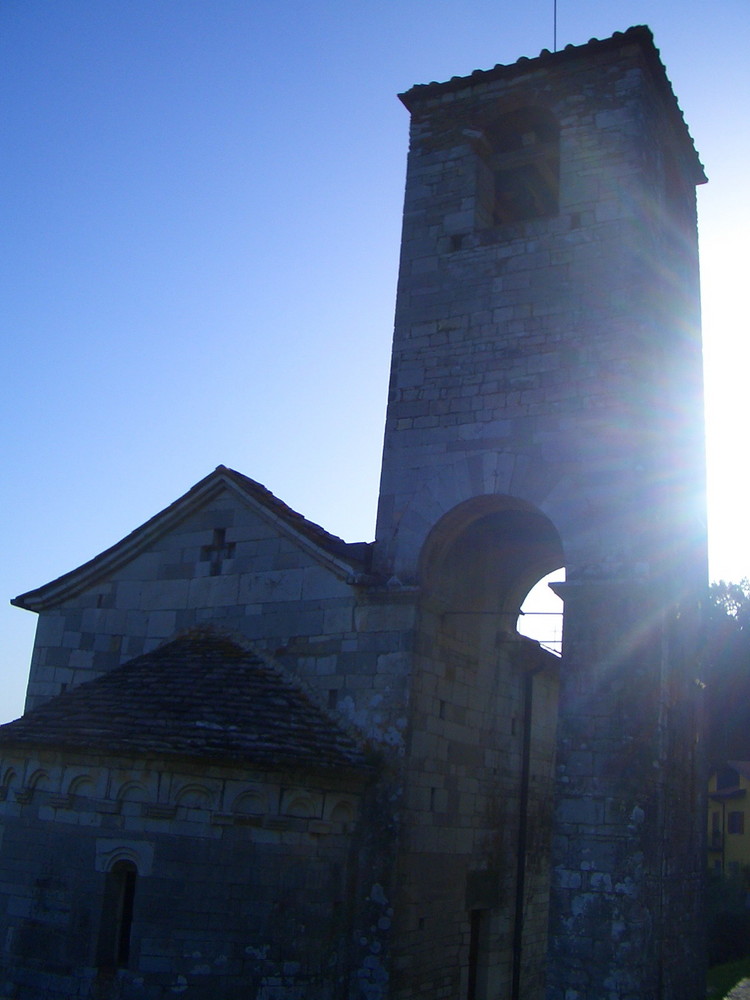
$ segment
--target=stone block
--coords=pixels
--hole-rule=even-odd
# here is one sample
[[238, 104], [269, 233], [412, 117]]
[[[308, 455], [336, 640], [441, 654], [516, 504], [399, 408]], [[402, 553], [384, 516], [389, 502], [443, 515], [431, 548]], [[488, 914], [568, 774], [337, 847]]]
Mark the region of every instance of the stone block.
[[415, 612], [411, 605], [395, 604], [361, 605], [355, 609], [355, 626], [358, 632], [362, 633], [383, 632], [391, 632], [398, 633], [413, 627]]
[[190, 579], [187, 602], [190, 607], [213, 607], [235, 605], [239, 602], [239, 589], [240, 579], [238, 575], [233, 573], [229, 573], [216, 576], [207, 576]]
[[271, 602], [276, 603], [282, 601], [298, 601], [302, 598], [303, 570], [274, 571], [273, 570], [244, 575], [240, 577], [238, 596], [238, 602], [245, 604], [257, 603], [266, 604]]
[[147, 619], [147, 637], [150, 639], [159, 639], [171, 637], [175, 633], [176, 617], [175, 612], [171, 611], [153, 611], [148, 614]]
[[147, 612], [182, 609], [188, 607], [188, 598], [190, 587], [190, 580], [156, 580], [149, 582], [144, 582], [141, 592], [141, 608]]
[[324, 608], [323, 627], [323, 631], [327, 634], [332, 634], [351, 633], [354, 628], [354, 606], [353, 602], [348, 602], [340, 606], [338, 603], [332, 606], [329, 602]]

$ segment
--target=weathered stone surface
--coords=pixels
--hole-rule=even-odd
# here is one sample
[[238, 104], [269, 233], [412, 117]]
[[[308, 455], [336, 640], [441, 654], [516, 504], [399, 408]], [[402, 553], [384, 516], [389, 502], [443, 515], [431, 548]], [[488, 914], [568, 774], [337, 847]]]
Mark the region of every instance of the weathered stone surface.
[[[264, 1000], [497, 1000], [702, 1000], [700, 881], [703, 862], [692, 631], [705, 575], [695, 187], [704, 177], [649, 33], [635, 28], [623, 35], [403, 94], [412, 119], [392, 368], [376, 543], [349, 545], [293, 511], [257, 483], [221, 466], [178, 501], [90, 563], [17, 601], [41, 614], [27, 698], [57, 737], [34, 739], [32, 710], [0, 761], [0, 995], [31, 1000], [179, 995]], [[274, 759], [232, 758], [231, 747], [252, 742], [244, 730], [233, 739], [174, 732], [173, 722], [205, 689], [186, 667], [184, 691], [173, 676], [140, 735], [103, 725], [97, 695], [168, 654], [170, 639], [205, 628], [271, 658], [330, 725], [332, 743], [365, 748], [370, 783], [320, 735], [319, 749], [271, 704], [264, 710]], [[563, 659], [517, 633], [518, 606], [533, 583], [563, 564], [567, 569]], [[112, 898], [136, 877], [130, 954], [112, 967]], [[226, 726], [232, 699], [229, 657], [220, 696], [206, 696], [207, 722]], [[65, 738], [64, 706], [81, 707], [78, 738]], [[237, 725], [251, 723], [245, 688], [236, 696]]]

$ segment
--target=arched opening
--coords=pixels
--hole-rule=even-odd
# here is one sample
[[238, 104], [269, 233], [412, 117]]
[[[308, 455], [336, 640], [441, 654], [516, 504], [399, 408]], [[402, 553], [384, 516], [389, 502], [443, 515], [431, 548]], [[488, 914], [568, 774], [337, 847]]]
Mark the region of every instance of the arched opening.
[[[527, 622], [541, 617], [520, 611], [533, 586], [564, 564], [563, 544], [552, 521], [533, 504], [508, 496], [482, 496], [457, 506], [440, 520], [427, 538], [420, 564], [421, 601], [418, 646], [420, 652], [413, 689], [413, 742], [423, 753], [413, 753], [415, 800], [425, 803], [412, 838], [419, 845], [423, 824], [430, 832], [421, 849], [433, 855], [431, 876], [413, 889], [414, 898], [439, 894], [446, 927], [432, 930], [441, 947], [460, 948], [465, 994], [481, 1000], [497, 993], [514, 1000], [541, 991], [545, 957], [551, 840], [551, 813], [560, 657], [524, 634]], [[462, 843], [467, 828], [472, 829], [472, 847], [457, 863], [448, 846], [458, 838]], [[463, 929], [460, 946], [451, 936], [458, 925]], [[445, 837], [445, 854], [436, 848]]]
[[137, 874], [136, 864], [129, 860], [117, 860], [106, 873], [98, 949], [98, 966], [101, 971], [108, 972], [129, 967]]
[[483, 142], [481, 146], [478, 199], [480, 214], [485, 226], [494, 226], [553, 216], [559, 211], [559, 126], [554, 114], [540, 107], [525, 107], [508, 112], [493, 119], [483, 129]]
[[442, 605], [447, 613], [466, 616], [491, 616], [495, 627], [509, 634], [515, 634], [522, 603], [537, 584], [562, 566], [564, 560], [561, 540], [553, 524], [542, 512], [525, 502], [512, 497], [494, 496], [477, 498], [460, 505], [444, 517], [430, 534], [422, 555], [420, 575], [426, 597], [437, 609]]

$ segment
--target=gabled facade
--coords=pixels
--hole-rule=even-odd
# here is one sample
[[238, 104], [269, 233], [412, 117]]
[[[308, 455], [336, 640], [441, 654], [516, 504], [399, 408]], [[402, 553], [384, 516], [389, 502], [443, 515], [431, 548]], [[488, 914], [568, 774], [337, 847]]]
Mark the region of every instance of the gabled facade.
[[[49, 775], [53, 797], [69, 795], [66, 775], [82, 765], [82, 748], [35, 737], [19, 745], [25, 721], [0, 727], [3, 845], [38, 836], [48, 844], [46, 873], [26, 865], [27, 903], [0, 907], [0, 936], [8, 953], [5, 991], [19, 1000], [68, 998], [77, 970], [61, 970], [54, 948], [87, 934], [90, 967], [79, 975], [80, 996], [158, 998], [169, 992], [247, 1000], [417, 1000], [703, 1000], [701, 889], [705, 863], [693, 635], [706, 575], [695, 186], [705, 178], [648, 28], [636, 28], [605, 40], [409, 91], [401, 97], [412, 118], [403, 236], [376, 542], [350, 545], [305, 520], [251, 480], [222, 466], [168, 508], [97, 559], [14, 602], [41, 615], [29, 682], [28, 721], [58, 713], [79, 693], [95, 729], [94, 695], [112, 678], [133, 676], [199, 629], [267, 657], [328, 719], [338, 745], [347, 733], [366, 770], [338, 761], [323, 769], [293, 753], [262, 762], [233, 758], [228, 740], [201, 780], [193, 760], [192, 782], [220, 800], [214, 781], [240, 781], [242, 770], [267, 791], [251, 833], [267, 894], [290, 900], [279, 921], [251, 922], [253, 885], [233, 897], [247, 917], [246, 955], [275, 958], [260, 980], [240, 961], [231, 980], [195, 938], [192, 966], [174, 946], [166, 913], [160, 937], [140, 923], [132, 882], [174, 877], [171, 838], [188, 833], [159, 807], [182, 807], [175, 761], [150, 752], [148, 739], [115, 758], [94, 753], [91, 792], [62, 805], [35, 795], [37, 773]], [[101, 823], [102, 835], [79, 840], [89, 912], [105, 912], [114, 894], [132, 902], [132, 950], [109, 981], [102, 973], [91, 926], [63, 905], [42, 949], [36, 893], [60, 876], [71, 807], [80, 825]], [[561, 565], [567, 569], [562, 661], [518, 634], [521, 600], [538, 580]], [[312, 824], [281, 836], [276, 862], [263, 860], [268, 831], [298, 816], [283, 809], [287, 787], [311, 804], [349, 795], [352, 823], [327, 842]], [[117, 794], [108, 820], [98, 792], [129, 766], [145, 791], [127, 858], [111, 845], [134, 812]], [[320, 913], [314, 890], [342, 914], [330, 949], [305, 929]], [[317, 887], [284, 874], [294, 861], [326, 874]], [[23, 855], [0, 848], [0, 864], [14, 865], [14, 885], [24, 886]], [[207, 806], [200, 830], [216, 826]], [[314, 967], [315, 950], [331, 961]]]
[[355, 629], [354, 621], [369, 563], [370, 546], [347, 544], [290, 509], [257, 482], [221, 466], [182, 497], [106, 552], [48, 585], [15, 598], [14, 604], [38, 613], [39, 621], [29, 680], [27, 710], [152, 648], [186, 629], [210, 623], [243, 637], [292, 666], [307, 682], [320, 687], [326, 700], [344, 702], [354, 712], [364, 695], [342, 686], [341, 674], [330, 677], [331, 651], [320, 653], [326, 643], [341, 646]]

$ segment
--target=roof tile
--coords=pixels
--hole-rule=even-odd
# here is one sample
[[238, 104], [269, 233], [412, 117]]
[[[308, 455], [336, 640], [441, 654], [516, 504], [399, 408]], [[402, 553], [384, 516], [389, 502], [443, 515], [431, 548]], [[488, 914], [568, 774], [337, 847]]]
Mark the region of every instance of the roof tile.
[[97, 678], [60, 695], [18, 719], [0, 727], [0, 748], [25, 747], [72, 749], [134, 757], [162, 755], [208, 758], [219, 763], [250, 763], [269, 768], [295, 767], [369, 770], [361, 747], [274, 666], [223, 636], [208, 630], [194, 630]]

